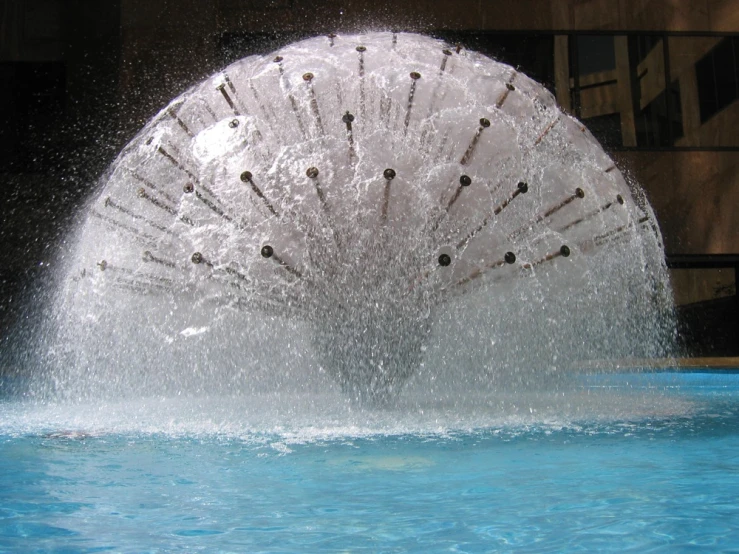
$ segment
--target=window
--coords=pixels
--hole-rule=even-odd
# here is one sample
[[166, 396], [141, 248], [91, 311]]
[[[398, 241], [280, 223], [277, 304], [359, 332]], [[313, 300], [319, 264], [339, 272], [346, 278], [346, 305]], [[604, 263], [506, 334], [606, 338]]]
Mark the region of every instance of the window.
[[[668, 91], [663, 91], [641, 110], [637, 110], [635, 114], [635, 123], [637, 142], [638, 147], [663, 147], [672, 146], [671, 139], [674, 141], [683, 135], [683, 130], [681, 112], [680, 88], [678, 82], [674, 82]], [[670, 103], [670, 112], [668, 116], [668, 98]]]
[[616, 58], [614, 44], [614, 37], [606, 35], [583, 35], [577, 37], [578, 67], [580, 75], [586, 75], [594, 73], [599, 73], [616, 69]]
[[739, 98], [739, 38], [730, 37], [723, 40], [700, 60], [695, 65], [698, 85], [701, 124], [705, 122], [717, 113]]
[[645, 60], [654, 47], [661, 42], [662, 37], [658, 35], [645, 35], [641, 34], [630, 37], [630, 42], [629, 46], [631, 54], [633, 57], [635, 62], [639, 63]]

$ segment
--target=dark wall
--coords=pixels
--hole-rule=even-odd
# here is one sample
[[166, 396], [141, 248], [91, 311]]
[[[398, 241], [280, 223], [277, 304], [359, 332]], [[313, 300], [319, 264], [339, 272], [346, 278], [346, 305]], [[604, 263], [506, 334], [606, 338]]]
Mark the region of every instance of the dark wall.
[[44, 282], [40, 279], [63, 252], [65, 233], [81, 202], [122, 144], [123, 138], [118, 131], [118, 81], [120, 58], [120, 2], [116, 0], [6, 0], [0, 7], [0, 188], [2, 199], [0, 226], [0, 338], [4, 341], [13, 322], [30, 316], [31, 303], [24, 301], [24, 295], [33, 295]]
[[[0, 193], [2, 197], [0, 233], [0, 350], [14, 339], [7, 333], [20, 318], [32, 317], [38, 303], [29, 298], [43, 287], [66, 247], [64, 240], [80, 207], [121, 147], [169, 100], [214, 71], [247, 54], [266, 53], [295, 40], [320, 33], [360, 31], [379, 28], [423, 32], [482, 52], [512, 64], [554, 90], [555, 35], [564, 31], [635, 29], [685, 31], [736, 31], [739, 11], [725, 0], [515, 0], [439, 2], [435, 0], [409, 0], [403, 3], [384, 0], [6, 0], [0, 3]], [[693, 198], [706, 187], [696, 179], [720, 169], [711, 180], [728, 184], [736, 181], [737, 152], [684, 152], [621, 152], [618, 162], [645, 183], [655, 183], [650, 197], [659, 215], [679, 213], [675, 206], [686, 199], [696, 206], [704, 205]], [[580, 37], [584, 43], [577, 63], [594, 71], [605, 68], [596, 55], [597, 51], [613, 66], [612, 53], [594, 38]], [[618, 128], [618, 119], [608, 116], [601, 124]], [[717, 219], [697, 214], [698, 221], [712, 222]]]

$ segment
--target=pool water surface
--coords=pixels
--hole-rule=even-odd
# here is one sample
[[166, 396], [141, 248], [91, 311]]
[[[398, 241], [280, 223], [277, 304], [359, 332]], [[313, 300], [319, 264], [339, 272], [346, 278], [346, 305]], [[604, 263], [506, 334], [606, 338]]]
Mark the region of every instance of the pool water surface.
[[[337, 413], [300, 425], [300, 413], [268, 428], [251, 419], [230, 427], [212, 405], [188, 417], [169, 405], [146, 411], [139, 406], [123, 408], [88, 406], [75, 415], [72, 406], [35, 406], [9, 399], [0, 404], [0, 552], [349, 552], [630, 551], [634, 552], [739, 551], [739, 371], [715, 373], [670, 373], [584, 378], [582, 387], [594, 394], [605, 389], [628, 406], [635, 390], [651, 390], [648, 401], [634, 404], [660, 408], [607, 417], [601, 412], [559, 418], [539, 406], [519, 409], [515, 418], [501, 418], [501, 413], [452, 418], [453, 406], [419, 416], [395, 412], [371, 415], [353, 413], [346, 425]], [[96, 412], [100, 423], [84, 426]]]

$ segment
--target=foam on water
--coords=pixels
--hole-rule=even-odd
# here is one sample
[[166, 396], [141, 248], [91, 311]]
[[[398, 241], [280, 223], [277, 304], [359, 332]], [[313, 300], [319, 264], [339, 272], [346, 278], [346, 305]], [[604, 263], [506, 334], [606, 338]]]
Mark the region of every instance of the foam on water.
[[677, 421], [690, 416], [698, 409], [695, 401], [685, 396], [668, 394], [660, 387], [635, 387], [599, 388], [574, 386], [565, 392], [524, 392], [472, 393], [429, 399], [428, 395], [405, 395], [390, 408], [376, 409], [358, 406], [339, 392], [303, 394], [268, 394], [248, 396], [215, 396], [147, 397], [122, 401], [113, 400], [81, 403], [48, 403], [8, 402], [0, 404], [0, 434], [13, 435], [38, 434], [54, 434], [60, 437], [79, 438], [119, 434], [128, 435], [160, 435], [168, 437], [219, 437], [241, 439], [249, 442], [284, 443], [288, 444], [329, 440], [410, 435], [434, 437], [476, 433], [498, 433], [504, 436], [547, 433], [566, 430], [587, 434], [596, 433], [623, 432], [625, 425], [633, 425], [636, 429], [662, 421]]
[[[391, 433], [392, 413], [376, 413], [374, 430], [385, 428], [385, 433], [361, 434], [355, 427], [357, 412], [335, 412], [344, 421], [313, 428], [301, 419], [298, 432], [277, 429], [273, 420], [265, 432], [238, 430], [239, 419], [257, 421], [251, 411], [244, 417], [217, 402], [208, 406], [194, 399], [176, 408], [170, 400], [46, 407], [37, 415], [0, 405], [0, 422], [15, 414], [16, 436], [6, 437], [7, 428], [0, 423], [0, 549], [28, 552], [56, 550], [136, 552], [147, 551], [316, 551], [470, 552], [512, 550], [572, 552], [589, 551], [733, 551], [739, 544], [739, 479], [730, 462], [739, 455], [736, 375], [721, 376], [703, 390], [694, 377], [660, 375], [652, 384], [685, 387], [680, 396], [695, 401], [695, 412], [686, 418], [675, 417], [682, 409], [659, 394], [656, 403], [637, 403], [624, 394], [624, 408], [634, 408], [640, 419], [629, 413], [623, 421], [584, 422], [563, 427], [523, 418], [511, 426], [466, 431]], [[610, 388], [626, 382], [637, 385], [634, 375], [623, 375], [598, 385]], [[99, 424], [94, 433], [49, 425]], [[399, 419], [415, 422], [407, 407]], [[233, 434], [217, 423], [223, 415]], [[178, 420], [193, 423], [190, 434]], [[149, 433], [144, 426], [158, 420]], [[366, 416], [364, 430], [374, 421]]]

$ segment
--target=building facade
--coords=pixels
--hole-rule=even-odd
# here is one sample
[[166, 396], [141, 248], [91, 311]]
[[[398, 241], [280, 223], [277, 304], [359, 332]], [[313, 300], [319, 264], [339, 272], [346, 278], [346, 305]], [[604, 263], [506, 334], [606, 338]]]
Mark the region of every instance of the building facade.
[[[206, 3], [199, 0], [6, 0], [0, 7], [0, 176], [9, 199], [3, 223], [2, 279], [4, 290], [12, 296], [62, 249], [62, 233], [92, 185], [127, 140], [170, 99], [219, 68], [244, 55], [267, 52], [293, 40], [324, 33], [385, 29], [426, 33], [484, 53], [515, 66], [547, 86], [566, 110], [584, 121], [625, 172], [634, 177], [645, 190], [660, 223], [667, 254], [676, 258], [702, 256], [703, 264], [686, 264], [672, 271], [676, 302], [701, 315], [688, 317], [695, 334], [692, 347], [725, 352], [739, 349], [738, 325], [716, 329], [707, 323], [730, 313], [737, 322], [736, 269], [728, 260], [739, 255], [739, 90], [739, 0], [456, 0], [411, 0], [402, 3], [389, 0], [214, 0]], [[4, 302], [5, 321], [17, 317], [17, 310]]]

